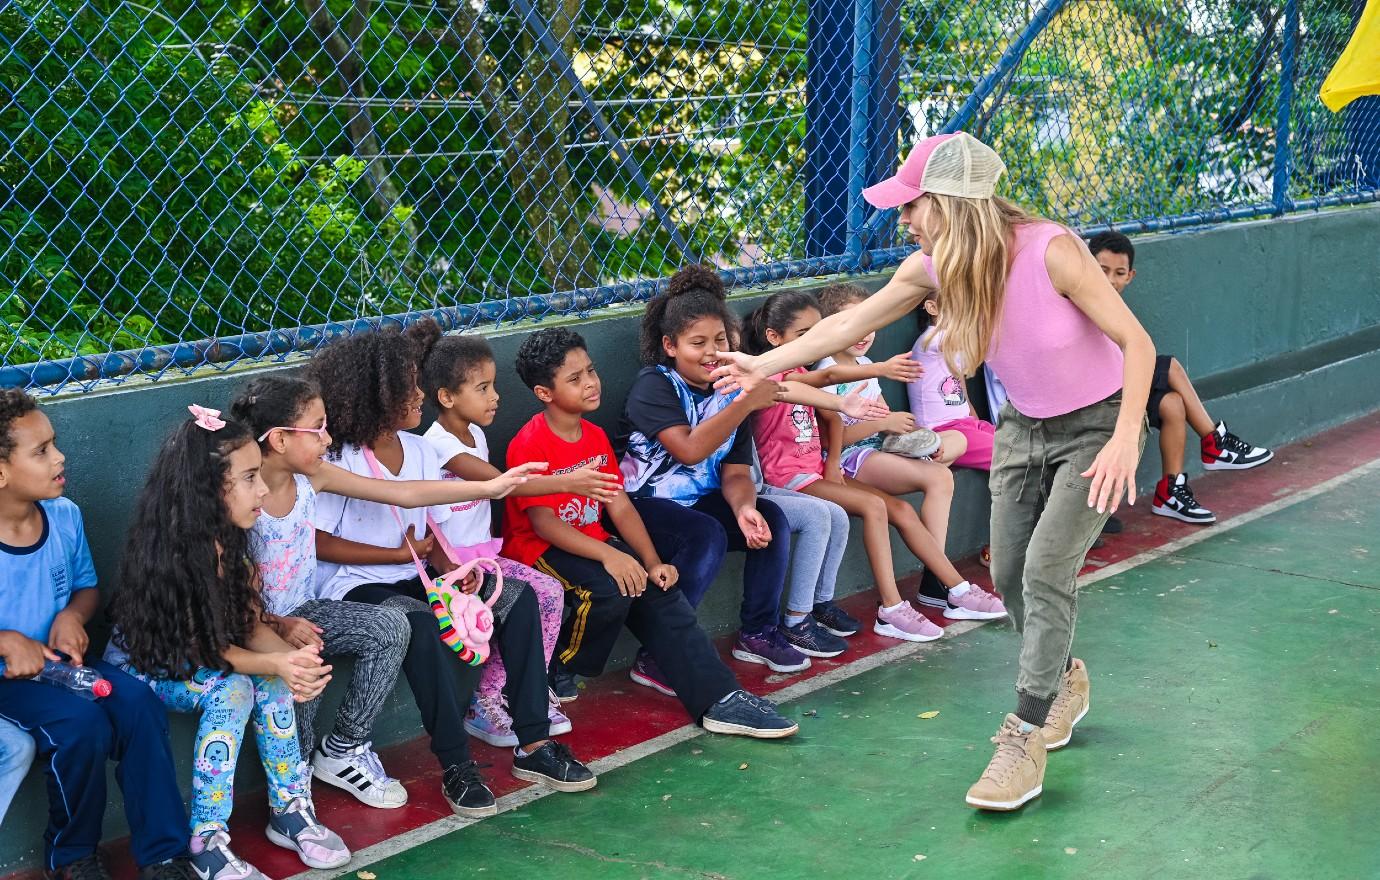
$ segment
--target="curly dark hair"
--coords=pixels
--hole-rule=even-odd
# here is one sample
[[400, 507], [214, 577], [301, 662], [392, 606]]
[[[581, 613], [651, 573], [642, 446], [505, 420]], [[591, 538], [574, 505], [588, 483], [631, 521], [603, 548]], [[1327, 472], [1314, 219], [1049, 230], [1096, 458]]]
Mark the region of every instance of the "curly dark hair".
[[437, 395], [441, 388], [453, 389], [465, 382], [469, 375], [483, 364], [493, 362], [495, 358], [492, 349], [483, 337], [468, 335], [444, 337], [434, 345], [422, 366], [420, 376], [420, 385], [431, 404], [439, 406]]
[[174, 429], [157, 454], [137, 504], [121, 567], [121, 585], [111, 604], [110, 614], [132, 666], [146, 674], [166, 678], [189, 678], [197, 668], [230, 669], [222, 654], [228, 647], [245, 644], [256, 617], [262, 613], [255, 571], [250, 563], [247, 533], [231, 521], [221, 491], [228, 477], [230, 454], [254, 440], [248, 427], [229, 419], [224, 427], [212, 433], [189, 419]]
[[648, 302], [641, 325], [640, 352], [643, 363], [649, 365], [668, 363], [662, 344], [663, 337], [675, 338], [690, 324], [704, 317], [717, 317], [722, 319], [730, 337], [734, 337], [738, 328], [737, 316], [727, 307], [725, 286], [717, 271], [711, 265], [698, 264], [683, 267], [671, 278], [665, 291]]
[[788, 290], [772, 294], [745, 318], [744, 348], [749, 354], [758, 355], [772, 347], [766, 335], [768, 329], [781, 333], [787, 329], [799, 314], [808, 309], [812, 308], [822, 313], [822, 308], [818, 300], [811, 294], [805, 291]]
[[14, 388], [0, 390], [0, 460], [7, 460], [14, 451], [14, 442], [11, 434], [13, 422], [38, 408], [35, 400], [22, 390]]
[[421, 365], [441, 336], [440, 326], [433, 319], [423, 319], [400, 331], [395, 327], [344, 337], [326, 346], [314, 356], [308, 368], [308, 375], [319, 387], [328, 415], [332, 440], [331, 453], [338, 453], [346, 445], [366, 446], [395, 428], [413, 394]]
[[863, 301], [869, 297], [868, 291], [859, 285], [851, 283], [836, 283], [825, 287], [820, 293], [818, 298], [825, 317], [832, 315], [845, 306]]
[[515, 368], [522, 381], [532, 390], [539, 385], [550, 387], [555, 376], [570, 351], [579, 349], [588, 350], [583, 336], [567, 327], [550, 327], [537, 331], [526, 338], [521, 345], [516, 356]]
[[276, 427], [290, 426], [302, 413], [311, 401], [322, 396], [316, 383], [304, 379], [279, 375], [268, 375], [254, 379], [250, 384], [232, 403], [231, 410], [234, 419], [245, 424], [256, 438]]

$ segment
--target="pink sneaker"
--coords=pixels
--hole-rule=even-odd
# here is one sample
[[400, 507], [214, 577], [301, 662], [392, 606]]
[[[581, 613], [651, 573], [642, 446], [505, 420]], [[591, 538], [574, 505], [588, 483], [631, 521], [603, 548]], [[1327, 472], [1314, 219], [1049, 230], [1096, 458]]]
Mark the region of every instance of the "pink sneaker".
[[970, 584], [953, 587], [949, 590], [947, 606], [943, 613], [945, 618], [951, 620], [983, 620], [998, 619], [1006, 616], [1007, 612], [1000, 598], [993, 594], [986, 592]]
[[512, 719], [508, 712], [505, 699], [502, 695], [476, 695], [464, 721], [464, 728], [471, 735], [495, 747], [514, 747], [519, 745], [517, 736], [512, 732]]
[[903, 602], [899, 607], [889, 611], [879, 607], [873, 629], [876, 634], [892, 638], [917, 642], [925, 642], [939, 639], [943, 634], [943, 630], [925, 617], [909, 602]]
[[548, 717], [550, 725], [549, 736], [557, 736], [570, 733], [574, 727], [570, 719], [561, 710], [561, 705], [554, 692], [548, 688]]

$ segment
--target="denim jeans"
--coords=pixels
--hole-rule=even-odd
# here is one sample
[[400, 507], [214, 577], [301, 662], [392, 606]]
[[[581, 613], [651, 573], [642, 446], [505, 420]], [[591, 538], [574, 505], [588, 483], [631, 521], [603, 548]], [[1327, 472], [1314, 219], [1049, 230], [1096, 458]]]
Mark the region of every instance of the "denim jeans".
[[35, 744], [30, 734], [8, 721], [0, 720], [0, 821], [2, 821], [16, 791], [27, 774], [35, 753]]

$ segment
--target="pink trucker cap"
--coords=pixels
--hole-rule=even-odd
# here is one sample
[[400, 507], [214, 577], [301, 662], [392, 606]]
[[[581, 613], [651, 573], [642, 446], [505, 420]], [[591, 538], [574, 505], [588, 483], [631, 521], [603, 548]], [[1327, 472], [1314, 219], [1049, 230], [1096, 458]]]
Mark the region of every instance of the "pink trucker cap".
[[878, 209], [897, 208], [927, 193], [974, 199], [988, 199], [994, 195], [996, 183], [1007, 168], [993, 149], [965, 132], [929, 136], [916, 145], [895, 175], [861, 192], [865, 200]]

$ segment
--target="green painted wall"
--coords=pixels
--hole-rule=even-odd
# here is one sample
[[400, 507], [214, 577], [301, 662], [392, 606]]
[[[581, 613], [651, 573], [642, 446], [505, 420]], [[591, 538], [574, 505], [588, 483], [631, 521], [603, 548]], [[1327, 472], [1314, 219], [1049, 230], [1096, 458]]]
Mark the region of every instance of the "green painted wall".
[[[1287, 443], [1380, 406], [1380, 207], [1365, 207], [1137, 239], [1139, 275], [1127, 298], [1163, 352], [1176, 354], [1199, 383], [1216, 417], [1225, 418], [1256, 443]], [[148, 464], [168, 426], [184, 417], [189, 402], [223, 408], [254, 372], [242, 370], [185, 380], [131, 383], [125, 388], [57, 399], [44, 403], [68, 458], [69, 494], [84, 510], [96, 565], [107, 585], [111, 585], [133, 504]], [[637, 368], [638, 308], [623, 308], [578, 322], [603, 375], [607, 405], [594, 419], [611, 432], [619, 414], [612, 403], [623, 399]], [[42, 782], [32, 774], [0, 830], [0, 871], [33, 864], [41, 838]], [[491, 433], [496, 450], [538, 407], [510, 369], [516, 348], [533, 325], [491, 335], [499, 364], [500, 416]], [[985, 541], [987, 506], [983, 474], [961, 471], [949, 544], [952, 553], [971, 553]], [[728, 630], [736, 619], [738, 560], [731, 555], [720, 585], [706, 601], [701, 618], [716, 633]], [[417, 735], [419, 726], [406, 693], [395, 695], [376, 738], [383, 743]], [[915, 332], [905, 320], [879, 334], [873, 355], [887, 356], [909, 348]], [[865, 559], [855, 545], [844, 563], [840, 592], [851, 592], [868, 580]], [[1141, 490], [1148, 491], [1159, 473], [1153, 442], [1140, 469]], [[182, 717], [173, 722], [179, 750], [186, 753], [192, 724]], [[125, 832], [119, 804], [110, 809], [106, 828], [112, 837]], [[765, 294], [754, 292], [735, 297], [735, 306], [745, 313]], [[904, 405], [904, 391], [894, 384], [887, 392], [893, 405]], [[914, 559], [898, 547], [897, 568], [914, 568]], [[255, 770], [246, 765], [245, 789], [253, 789]], [[862, 282], [875, 290], [886, 278], [873, 275]]]

